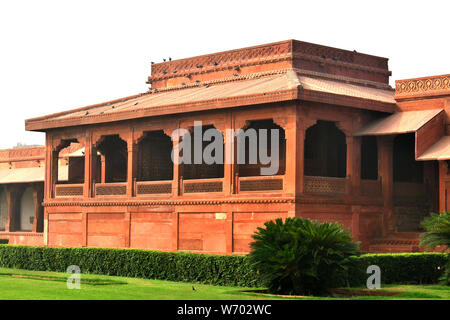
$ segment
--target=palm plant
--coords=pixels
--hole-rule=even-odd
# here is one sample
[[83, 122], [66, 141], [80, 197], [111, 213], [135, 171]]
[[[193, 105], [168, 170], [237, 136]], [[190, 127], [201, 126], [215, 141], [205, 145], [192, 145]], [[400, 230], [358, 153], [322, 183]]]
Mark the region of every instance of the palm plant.
[[420, 245], [430, 249], [434, 248], [438, 246], [442, 246], [446, 251], [450, 246], [450, 212], [443, 212], [439, 214], [432, 213], [430, 217], [426, 218], [422, 223], [422, 226], [426, 232], [421, 235], [420, 240]]
[[[432, 249], [436, 247], [442, 247], [443, 251], [449, 250], [450, 244], [450, 212], [443, 212], [439, 214], [432, 213], [430, 217], [426, 218], [422, 223], [422, 227], [424, 228], [425, 232], [420, 237], [420, 245], [428, 249]], [[443, 284], [450, 285], [450, 255], [449, 257], [449, 261], [446, 268], [446, 271], [441, 279]]]
[[293, 218], [287, 218], [283, 223], [282, 219], [266, 222], [263, 228], [258, 228], [253, 237], [255, 241], [250, 244], [251, 250], [249, 256], [250, 260], [268, 285], [268, 291], [272, 293], [312, 295], [325, 295], [332, 286], [336, 272], [342, 269], [346, 269], [350, 256], [359, 255], [358, 244], [353, 242], [348, 230], [344, 230], [339, 223], [320, 223], [309, 219]]

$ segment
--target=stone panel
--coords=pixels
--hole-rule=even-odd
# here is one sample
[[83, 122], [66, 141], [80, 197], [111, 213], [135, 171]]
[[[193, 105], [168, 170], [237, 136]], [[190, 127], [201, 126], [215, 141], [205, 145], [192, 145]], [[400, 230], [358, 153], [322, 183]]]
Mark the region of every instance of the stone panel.
[[171, 248], [173, 233], [173, 226], [172, 213], [168, 212], [156, 213], [153, 212], [149, 213], [135, 213], [131, 214], [130, 241], [130, 248], [143, 248], [155, 250], [170, 250]]
[[87, 218], [87, 245], [91, 247], [104, 247], [117, 248], [125, 246], [125, 233], [126, 223], [124, 219], [124, 213], [88, 213]]
[[79, 246], [83, 243], [82, 239], [83, 227], [81, 213], [49, 213], [48, 243], [51, 246], [64, 246], [68, 247], [73, 246]]
[[226, 253], [226, 227], [227, 225], [226, 214], [222, 213], [179, 213], [179, 227], [178, 242], [179, 250], [196, 251], [220, 253]]

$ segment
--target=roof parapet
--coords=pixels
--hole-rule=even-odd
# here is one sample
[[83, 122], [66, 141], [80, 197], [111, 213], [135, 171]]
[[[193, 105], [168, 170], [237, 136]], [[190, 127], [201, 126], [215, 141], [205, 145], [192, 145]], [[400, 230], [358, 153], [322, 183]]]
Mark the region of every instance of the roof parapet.
[[294, 40], [285, 41], [227, 51], [194, 57], [153, 64], [150, 76], [147, 83], [152, 84], [153, 88], [171, 87], [186, 84], [254, 73], [295, 67], [299, 69], [316, 72], [350, 77], [358, 79], [388, 84], [391, 73], [388, 69], [388, 59], [346, 50], [335, 48]]
[[413, 99], [442, 96], [446, 95], [450, 96], [450, 73], [445, 75], [440, 75], [417, 78], [400, 80], [396, 80], [395, 91], [395, 100], [409, 99]]

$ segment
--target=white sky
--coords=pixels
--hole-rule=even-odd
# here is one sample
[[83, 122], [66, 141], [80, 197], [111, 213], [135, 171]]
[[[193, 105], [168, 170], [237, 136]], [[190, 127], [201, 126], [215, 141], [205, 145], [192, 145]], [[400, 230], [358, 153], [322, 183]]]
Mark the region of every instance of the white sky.
[[97, 103], [146, 91], [148, 87], [145, 82], [150, 72], [150, 61], [161, 62], [163, 58], [176, 59], [290, 39], [296, 39], [390, 58], [389, 66], [392, 71], [391, 86], [398, 79], [450, 73], [449, 0], [407, 1], [394, 0], [360, 1], [285, 1], [281, 0], [273, 1], [195, 1], [111, 1], [46, 1], [0, 0], [0, 148], [14, 147], [17, 143], [44, 144], [44, 134], [24, 131], [25, 119]]

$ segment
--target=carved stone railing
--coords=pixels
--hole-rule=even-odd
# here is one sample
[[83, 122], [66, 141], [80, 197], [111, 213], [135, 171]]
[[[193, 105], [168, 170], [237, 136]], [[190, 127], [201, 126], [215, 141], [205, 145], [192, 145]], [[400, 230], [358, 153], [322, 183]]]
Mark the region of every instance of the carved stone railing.
[[173, 185], [172, 181], [139, 181], [141, 182], [136, 182], [136, 186], [135, 188], [137, 197], [138, 196], [148, 195], [167, 194], [171, 194], [172, 192]]
[[213, 179], [206, 179], [184, 180], [183, 183], [183, 193], [185, 194], [196, 193], [201, 193], [222, 192], [223, 190], [223, 179], [221, 178], [217, 178]]
[[238, 193], [242, 192], [263, 191], [282, 191], [284, 183], [284, 176], [256, 176], [252, 177], [237, 177], [237, 187]]
[[450, 94], [450, 75], [441, 75], [429, 77], [412, 79], [400, 80], [396, 80], [395, 97], [398, 98], [404, 98], [418, 96], [424, 96], [446, 94]]
[[304, 193], [329, 194], [342, 194], [346, 193], [346, 185], [348, 179], [344, 178], [327, 177], [311, 176], [304, 176]]
[[95, 184], [95, 196], [117, 196], [126, 195], [127, 191], [127, 184], [125, 183], [106, 183], [102, 184]]
[[59, 185], [55, 185], [55, 196], [56, 198], [65, 197], [82, 197], [84, 192], [84, 185], [82, 184], [61, 184]]
[[368, 196], [381, 196], [382, 194], [382, 187], [381, 180], [361, 180], [361, 195]]

